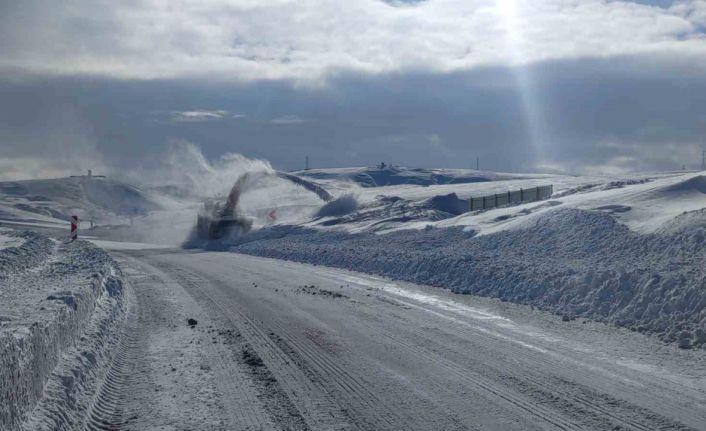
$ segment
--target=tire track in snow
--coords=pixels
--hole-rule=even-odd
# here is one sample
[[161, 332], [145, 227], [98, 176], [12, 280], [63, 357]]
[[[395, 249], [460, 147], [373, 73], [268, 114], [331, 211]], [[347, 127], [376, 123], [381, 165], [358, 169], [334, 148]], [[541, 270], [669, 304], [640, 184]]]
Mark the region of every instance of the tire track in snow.
[[[500, 381], [512, 382], [522, 393], [532, 397], [545, 404], [555, 406], [581, 423], [590, 424], [598, 423], [602, 426], [619, 426], [623, 429], [646, 430], [658, 429], [689, 430], [693, 429], [649, 410], [606, 394], [597, 393], [587, 386], [558, 375], [546, 375], [546, 369], [558, 367], [555, 356], [548, 356], [535, 349], [523, 347], [523, 343], [503, 343], [504, 338], [495, 337], [492, 331], [470, 325], [459, 316], [447, 318], [459, 323], [452, 336], [465, 340], [479, 337], [488, 341], [477, 346], [485, 349], [502, 343], [502, 352], [507, 353], [511, 352], [514, 358], [526, 358], [522, 361], [529, 366], [523, 373], [513, 376], [506, 375], [508, 370], [492, 369]], [[439, 317], [446, 317], [439, 311], [432, 310], [432, 305], [426, 303], [422, 305], [400, 296], [398, 292], [393, 291], [392, 296], [400, 301], [400, 305], [431, 313]], [[563, 364], [562, 367], [570, 366], [573, 374], [585, 374], [585, 369], [579, 366], [584, 364], [576, 362], [569, 364]], [[448, 349], [448, 347], [437, 343], [432, 338], [428, 338], [427, 343], [436, 344], [438, 349]], [[526, 372], [535, 364], [542, 364], [538, 371]], [[396, 338], [400, 334], [386, 331], [387, 337]], [[597, 379], [597, 374], [584, 375], [588, 379]], [[364, 320], [362, 324], [368, 324], [374, 317], [369, 320]], [[577, 415], [577, 410], [581, 410], [583, 415]], [[356, 279], [352, 278], [348, 281], [356, 283]], [[415, 333], [414, 337], [420, 337], [421, 333]], [[606, 376], [612, 375], [605, 369]], [[635, 386], [638, 382], [628, 381]]]
[[103, 380], [87, 412], [84, 429], [88, 431], [99, 431], [103, 430], [116, 431], [122, 430], [125, 420], [123, 416], [123, 409], [127, 395], [125, 388], [136, 379], [133, 368], [139, 354], [138, 339], [138, 321], [136, 300], [130, 289], [125, 289], [128, 308], [124, 330], [111, 362]]
[[[496, 387], [498, 383], [505, 383], [507, 387], [499, 390], [511, 399], [517, 400], [526, 397], [539, 408], [520, 402], [515, 404], [541, 418], [553, 417], [552, 422], [570, 429], [582, 429], [582, 425], [604, 427], [647, 431], [656, 429], [675, 430], [689, 430], [693, 429], [640, 407], [604, 394], [597, 393], [590, 388], [557, 376], [544, 374], [535, 376], [526, 369], [519, 375], [508, 375], [513, 369], [497, 369], [489, 364], [484, 364], [485, 369], [492, 372], [498, 377], [494, 380], [476, 373], [472, 380], [481, 382], [483, 387]], [[460, 377], [471, 378], [472, 371], [445, 358], [438, 353], [450, 347], [438, 343], [432, 338], [425, 337], [425, 342], [435, 346], [435, 352], [419, 346], [421, 343], [408, 343], [396, 332], [385, 329], [384, 325], [371, 325], [374, 316], [361, 322], [417, 356], [426, 358], [433, 362], [437, 363]], [[521, 344], [511, 343], [504, 343], [503, 353], [511, 353], [514, 358], [527, 358], [521, 362], [528, 364], [541, 363], [546, 367], [557, 367], [557, 363], [547, 360], [544, 355], [534, 350], [523, 348]], [[480, 337], [491, 342], [503, 342], [484, 331], [474, 331], [465, 326], [458, 326], [454, 335], [464, 340]], [[422, 310], [426, 308], [402, 299], [402, 304]], [[477, 346], [485, 349], [492, 344], [487, 342]], [[565, 415], [565, 421], [562, 425], [558, 413]], [[520, 397], [511, 397], [510, 392], [516, 392]], [[418, 332], [414, 332], [413, 337], [423, 336]], [[552, 409], [558, 409], [552, 415]]]
[[[408, 429], [412, 430], [443, 429], [449, 430], [468, 429], [468, 425], [463, 425], [452, 415], [443, 418], [429, 416], [425, 410], [406, 410], [403, 417], [399, 412], [399, 407], [390, 403], [395, 397], [382, 398], [378, 392], [373, 389], [375, 385], [350, 371], [351, 364], [341, 365], [317, 345], [309, 340], [296, 334], [285, 321], [272, 314], [267, 314], [267, 321], [259, 324], [262, 328], [268, 328], [260, 334], [269, 338], [306, 374], [311, 381], [319, 385], [335, 399], [341, 409], [357, 413], [350, 418], [362, 429], [376, 430], [381, 429]], [[203, 275], [206, 281], [223, 289], [232, 291], [227, 284], [215, 277]], [[219, 296], [218, 301], [223, 304], [230, 303], [237, 308], [239, 303], [225, 296]], [[269, 278], [265, 275], [257, 274], [265, 281]], [[273, 279], [274, 284], [279, 281]]]
[[[217, 387], [222, 398], [222, 403], [225, 407], [222, 419], [226, 419], [227, 423], [217, 428], [220, 430], [255, 431], [277, 429], [261, 406], [261, 402], [256, 395], [253, 383], [238, 363], [230, 357], [228, 346], [215, 344], [204, 340], [200, 347], [207, 353], [204, 358], [210, 363]], [[129, 260], [131, 266], [139, 268], [140, 272], [153, 279], [153, 283], [164, 284], [166, 288], [174, 292], [172, 287], [180, 284], [171, 277], [153, 266], [125, 255], [121, 254], [124, 258]], [[150, 295], [143, 292], [142, 296], [145, 302], [143, 309], [144, 313], [153, 313], [156, 305]], [[208, 324], [212, 319], [200, 313], [198, 325], [212, 327]], [[141, 283], [139, 287], [145, 289], [147, 283]], [[193, 301], [184, 290], [183, 295]], [[152, 319], [160, 320], [158, 316], [152, 315]], [[136, 390], [145, 390], [136, 386]], [[158, 295], [162, 292], [152, 292]]]
[[[208, 253], [201, 256], [166, 257], [153, 259], [191, 282], [183, 285], [205, 299], [210, 310], [215, 303], [223, 314], [230, 314], [234, 325], [280, 381], [288, 397], [321, 397], [324, 391], [332, 404], [323, 404], [321, 411], [335, 412], [336, 407], [348, 408], [350, 427], [365, 429], [429, 429], [434, 415], [442, 419], [450, 411], [470, 428], [476, 425], [497, 429], [614, 429], [637, 430], [668, 429], [673, 430], [702, 429], [697, 420], [703, 414], [702, 405], [689, 386], [684, 388], [689, 394], [679, 394], [675, 381], [650, 380], [646, 373], [628, 372], [617, 364], [586, 356], [590, 350], [575, 350], [564, 345], [561, 337], [554, 339], [513, 330], [510, 322], [481, 322], [461, 310], [421, 304], [398, 295], [389, 295], [394, 301], [380, 300], [365, 287], [348, 290], [349, 299], [333, 301], [320, 296], [289, 300], [287, 294], [297, 294], [297, 283], [314, 281], [339, 285], [345, 279], [329, 273], [322, 278], [318, 268], [230, 255]], [[323, 428], [310, 417], [318, 406], [317, 401], [293, 400], [311, 429]], [[278, 361], [289, 361], [293, 363], [290, 375], [278, 368]], [[322, 338], [310, 337], [307, 331], [319, 329]], [[389, 416], [375, 416], [369, 405]], [[379, 397], [368, 396], [358, 385]], [[406, 422], [397, 422], [400, 414]], [[679, 407], [680, 400], [688, 405]], [[332, 344], [326, 339], [334, 336]]]
[[[245, 338], [253, 349], [276, 378], [277, 384], [268, 389], [277, 391], [281, 389], [283, 396], [275, 394], [276, 399], [287, 400], [296, 406], [296, 412], [290, 412], [294, 416], [301, 414], [306, 423], [292, 428], [303, 430], [311, 429], [322, 430], [351, 429], [341, 411], [325, 393], [321, 391], [320, 387], [309, 381], [293, 363], [291, 359], [274, 344], [265, 332], [252, 320], [234, 308], [225, 310], [224, 305], [229, 302], [215, 298], [199, 286], [208, 281], [186, 270], [160, 262], [158, 266], [179, 276], [179, 281], [187, 286], [190, 292], [202, 297], [218, 310], [222, 316], [231, 322]], [[269, 406], [270, 413], [277, 419], [277, 412], [272, 410], [274, 406]], [[279, 421], [288, 420], [280, 416]], [[233, 317], [234, 311], [238, 318]]]

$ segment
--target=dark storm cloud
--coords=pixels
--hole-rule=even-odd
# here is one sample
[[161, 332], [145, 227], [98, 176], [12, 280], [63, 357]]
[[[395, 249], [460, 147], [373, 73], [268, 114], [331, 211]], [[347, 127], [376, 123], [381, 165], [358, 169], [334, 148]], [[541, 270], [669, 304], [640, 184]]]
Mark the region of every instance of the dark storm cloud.
[[[668, 59], [626, 57], [617, 59], [557, 61], [537, 64], [528, 69], [486, 68], [442, 75], [407, 73], [365, 76], [341, 73], [325, 87], [303, 87], [284, 80], [233, 84], [206, 84], [190, 80], [128, 81], [107, 79], [26, 77], [0, 82], [0, 156], [39, 157], [76, 151], [124, 168], [158, 157], [169, 140], [186, 140], [200, 145], [208, 157], [215, 158], [226, 152], [237, 152], [252, 157], [269, 159], [277, 168], [300, 169], [307, 154], [316, 166], [369, 165], [381, 161], [416, 166], [473, 167], [478, 156], [483, 168], [509, 171], [543, 169], [570, 171], [676, 169], [686, 164], [692, 167], [706, 133], [706, 72], [697, 68], [685, 68]], [[542, 143], [532, 142], [526, 110], [516, 83], [519, 72], [530, 75], [538, 109], [545, 123]], [[197, 119], [201, 121], [162, 121], [166, 118]]]
[[355, 165], [385, 162], [412, 165], [469, 167], [480, 157], [483, 168], [503, 170], [555, 170], [572, 171], [672, 169], [690, 161], [703, 141], [706, 2], [654, 0], [618, 1], [588, 0], [462, 0], [406, 1], [337, 0], [256, 2], [251, 0], [99, 1], [71, 0], [51, 3], [29, 0], [20, 2], [0, 2], [0, 166], [3, 176], [72, 172], [87, 165], [122, 168], [159, 158], [166, 142], [185, 140], [198, 144], [211, 159], [229, 151], [269, 159], [282, 169], [300, 168], [307, 154], [314, 165]]

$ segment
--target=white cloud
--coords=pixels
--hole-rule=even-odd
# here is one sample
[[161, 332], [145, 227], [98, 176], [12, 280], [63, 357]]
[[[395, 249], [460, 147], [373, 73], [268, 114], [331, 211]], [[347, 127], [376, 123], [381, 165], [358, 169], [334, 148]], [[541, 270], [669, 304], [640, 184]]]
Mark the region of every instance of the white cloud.
[[595, 0], [433, 0], [399, 8], [379, 0], [270, 0], [266, 2], [251, 0], [96, 2], [66, 1], [47, 7], [45, 3], [28, 0], [0, 7], [0, 41], [0, 66], [56, 74], [86, 73], [123, 78], [205, 77], [230, 80], [291, 79], [312, 83], [339, 71], [378, 73], [417, 70], [445, 72], [470, 69], [482, 65], [506, 65], [543, 60], [656, 53], [683, 56], [700, 64], [706, 56], [706, 39], [703, 32], [706, 21], [706, 0], [681, 1], [668, 9], [630, 2]]
[[307, 120], [294, 115], [287, 115], [272, 119], [270, 122], [274, 124], [285, 125], [299, 124], [307, 122]]
[[593, 157], [581, 159], [574, 159], [548, 158], [540, 160], [528, 167], [531, 170], [563, 174], [608, 175], [614, 175], [635, 172], [677, 170], [684, 168], [689, 169], [698, 169], [700, 165], [700, 157], [702, 148], [697, 142], [689, 143], [663, 142], [650, 144], [645, 142], [629, 141], [606, 140], [597, 142], [593, 145]]
[[222, 110], [195, 110], [191, 111], [176, 111], [172, 112], [172, 121], [179, 122], [202, 122], [206, 121], [219, 120], [230, 117], [231, 118], [240, 118], [241, 116], [237, 114], [231, 115], [228, 111]]

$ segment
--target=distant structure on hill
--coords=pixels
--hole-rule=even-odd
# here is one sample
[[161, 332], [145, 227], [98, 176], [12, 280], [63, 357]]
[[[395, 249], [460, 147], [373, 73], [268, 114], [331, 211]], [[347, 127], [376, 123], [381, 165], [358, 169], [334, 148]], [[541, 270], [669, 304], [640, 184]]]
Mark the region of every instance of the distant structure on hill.
[[106, 178], [106, 176], [104, 175], [93, 175], [92, 169], [88, 169], [87, 171], [87, 175], [72, 175], [69, 177], [74, 178], [79, 178], [81, 177], [89, 179], [92, 178]]

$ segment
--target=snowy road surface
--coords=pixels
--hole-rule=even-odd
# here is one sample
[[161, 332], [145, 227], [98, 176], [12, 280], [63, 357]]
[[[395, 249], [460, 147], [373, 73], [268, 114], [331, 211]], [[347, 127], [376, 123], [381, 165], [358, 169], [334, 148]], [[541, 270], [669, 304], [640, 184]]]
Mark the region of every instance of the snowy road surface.
[[[186, 429], [215, 430], [303, 429], [322, 430], [353, 429], [378, 430], [706, 430], [706, 363], [701, 352], [681, 351], [638, 334], [584, 321], [562, 322], [560, 318], [519, 306], [403, 283], [397, 283], [347, 271], [234, 254], [175, 250], [121, 250], [111, 251], [122, 266], [136, 299], [134, 324], [115, 381], [110, 429]], [[187, 317], [199, 321], [193, 328], [186, 325]]]

